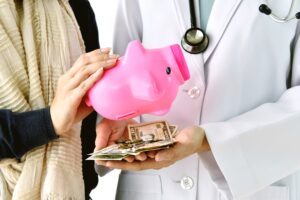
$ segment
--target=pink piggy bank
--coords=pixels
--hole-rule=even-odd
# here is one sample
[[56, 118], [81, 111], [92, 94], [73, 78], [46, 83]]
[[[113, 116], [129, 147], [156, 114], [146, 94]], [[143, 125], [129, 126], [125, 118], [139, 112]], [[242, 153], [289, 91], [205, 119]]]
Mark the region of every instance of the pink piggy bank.
[[92, 106], [98, 114], [108, 119], [117, 120], [132, 118], [139, 115], [144, 114], [162, 115], [168, 112], [177, 93], [178, 87], [191, 77], [182, 52], [180, 46], [176, 44], [162, 48], [156, 49], [145, 49], [139, 41], [133, 41], [128, 44], [125, 55], [119, 59], [116, 66], [106, 71], [103, 76], [88, 92], [86, 101], [87, 105]]

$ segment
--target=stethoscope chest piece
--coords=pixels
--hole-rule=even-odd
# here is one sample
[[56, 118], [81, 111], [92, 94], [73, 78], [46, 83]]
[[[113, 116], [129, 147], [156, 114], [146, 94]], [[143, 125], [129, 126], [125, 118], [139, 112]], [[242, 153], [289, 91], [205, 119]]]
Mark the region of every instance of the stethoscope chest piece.
[[204, 31], [198, 28], [192, 27], [186, 31], [183, 37], [182, 36], [181, 44], [184, 50], [192, 54], [198, 54], [203, 52], [207, 49], [209, 42], [209, 40], [207, 34], [204, 33]]

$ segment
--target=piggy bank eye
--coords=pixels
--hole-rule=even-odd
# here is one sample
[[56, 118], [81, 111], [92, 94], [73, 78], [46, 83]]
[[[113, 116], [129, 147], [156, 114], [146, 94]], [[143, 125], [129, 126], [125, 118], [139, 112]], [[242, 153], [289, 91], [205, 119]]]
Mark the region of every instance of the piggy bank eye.
[[166, 72], [168, 75], [171, 74], [171, 69], [172, 68], [168, 67], [166, 68]]

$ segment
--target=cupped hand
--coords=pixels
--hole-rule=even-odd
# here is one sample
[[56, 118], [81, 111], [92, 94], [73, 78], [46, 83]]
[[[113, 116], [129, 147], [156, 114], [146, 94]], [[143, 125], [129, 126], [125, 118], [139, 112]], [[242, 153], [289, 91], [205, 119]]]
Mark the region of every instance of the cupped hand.
[[[95, 151], [96, 151], [103, 148], [115, 143], [119, 140], [122, 139], [126, 140], [130, 138], [129, 137], [127, 127], [128, 124], [133, 124], [137, 123], [136, 121], [132, 119], [122, 120], [115, 120], [105, 119], [105, 117], [102, 121], [97, 124], [96, 129], [96, 134], [97, 132], [95, 143]], [[128, 157], [124, 159], [128, 162], [132, 162], [136, 160], [142, 161], [147, 159], [146, 153], [142, 153], [136, 156], [128, 156]], [[97, 165], [99, 161], [96, 161]]]
[[98, 161], [97, 163], [106, 167], [118, 169], [135, 171], [151, 169], [160, 169], [171, 165], [178, 161], [195, 153], [201, 152], [209, 150], [209, 146], [206, 140], [204, 130], [200, 127], [196, 126], [192, 126], [182, 130], [176, 137], [176, 144], [171, 148], [154, 152], [148, 152], [148, 158], [143, 161], [138, 161], [136, 160], [129, 162], [125, 160], [121, 161]]
[[72, 67], [65, 74], [60, 77], [58, 81], [56, 93], [52, 103], [51, 102], [50, 111], [52, 121], [56, 134], [61, 136], [66, 134], [71, 128], [73, 124], [78, 122], [85, 118], [88, 114], [92, 112], [92, 108], [87, 106], [84, 101], [84, 97], [86, 93], [93, 85], [96, 81], [100, 79], [103, 74], [104, 70], [114, 66], [116, 63], [118, 55], [109, 55], [110, 49], [107, 48], [103, 49], [98, 49], [88, 53], [82, 54], [77, 60]]
[[128, 135], [127, 126], [129, 124], [137, 123], [135, 121], [131, 119], [125, 120], [112, 120], [104, 118], [96, 125], [96, 131], [95, 150], [98, 150], [108, 146], [109, 145], [114, 144], [117, 140], [124, 139], [128, 139]]

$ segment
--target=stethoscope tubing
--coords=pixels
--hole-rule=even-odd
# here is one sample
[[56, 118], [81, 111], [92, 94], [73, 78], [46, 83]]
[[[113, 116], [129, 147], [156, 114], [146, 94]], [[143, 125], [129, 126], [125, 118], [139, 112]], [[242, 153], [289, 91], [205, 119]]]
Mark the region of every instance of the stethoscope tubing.
[[194, 0], [189, 0], [189, 4], [190, 16], [191, 24], [191, 28], [196, 28], [197, 26], [196, 19], [195, 15], [196, 17], [195, 9]]
[[272, 11], [270, 7], [266, 4], [261, 4], [261, 6], [265, 6], [265, 8], [269, 9], [268, 12], [263, 12], [259, 7], [260, 12], [261, 12], [267, 15], [271, 15], [270, 16], [275, 22], [282, 23], [286, 23], [290, 21], [295, 19], [299, 19], [300, 17], [300, 12], [296, 13], [294, 17], [289, 18], [289, 16], [290, 16], [293, 9], [294, 8], [295, 0], [292, 0], [289, 10], [286, 16], [284, 17], [280, 17], [277, 15], [272, 13]]
[[270, 17], [275, 21], [279, 23], [285, 23], [290, 21], [296, 19], [296, 16], [293, 17], [288, 19], [286, 18], [281, 18], [273, 14], [270, 14]]
[[[191, 54], [196, 54], [203, 53], [207, 48], [209, 43], [209, 39], [207, 35], [202, 29], [197, 27], [196, 17], [194, 0], [189, 0], [190, 19], [191, 23], [191, 28], [188, 29], [185, 33], [181, 40], [181, 45], [183, 49], [187, 52]], [[188, 37], [188, 36], [193, 35], [193, 32], [195, 37], [194, 39], [196, 39], [197, 35], [197, 33], [201, 33], [202, 35], [202, 40], [196, 43], [190, 41]]]
[[[191, 26], [192, 27], [187, 30], [182, 38], [181, 43], [182, 48], [187, 52], [192, 54], [196, 54], [203, 53], [207, 48], [209, 43], [209, 39], [207, 35], [202, 29], [197, 27], [194, 0], [189, 0], [189, 6], [190, 16]], [[300, 19], [300, 12], [296, 13], [294, 17], [288, 17], [290, 16], [293, 9], [294, 8], [295, 0], [292, 0], [289, 10], [286, 16], [284, 17], [280, 17], [275, 14], [273, 14], [271, 9], [270, 9], [268, 5], [262, 3], [259, 7], [259, 11], [265, 14], [270, 16], [275, 22], [281, 23], [285, 23], [295, 19]], [[193, 35], [192, 33], [196, 31], [201, 32], [203, 36], [202, 40], [196, 43], [189, 41], [188, 35]], [[196, 33], [195, 36], [196, 38]]]

